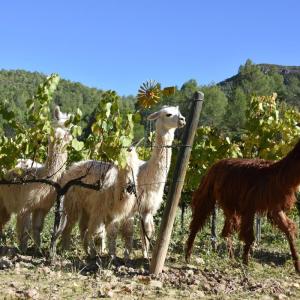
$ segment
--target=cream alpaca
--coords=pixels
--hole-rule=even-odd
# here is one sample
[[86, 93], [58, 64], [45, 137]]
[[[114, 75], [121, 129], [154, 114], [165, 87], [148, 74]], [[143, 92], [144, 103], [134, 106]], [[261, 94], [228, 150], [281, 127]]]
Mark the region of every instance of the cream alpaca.
[[[43, 222], [45, 216], [51, 208], [56, 197], [56, 193], [53, 187], [47, 184], [35, 183], [29, 183], [31, 184], [13, 185], [4, 185], [0, 187], [0, 233], [2, 234], [3, 227], [10, 218], [11, 214], [17, 213], [17, 234], [19, 241], [21, 251], [26, 251], [27, 247], [28, 234], [25, 232], [29, 230], [30, 216], [32, 212], [33, 236], [37, 246], [39, 248], [40, 240], [40, 232]], [[48, 178], [53, 181], [57, 181], [60, 177], [65, 168], [67, 157], [66, 145], [69, 141], [69, 133], [61, 128], [56, 128], [54, 131], [54, 140], [49, 142], [47, 159], [44, 166], [38, 167], [23, 168], [24, 172], [26, 178], [36, 178], [43, 179]], [[16, 174], [14, 169], [6, 174], [6, 179], [14, 179]]]
[[41, 164], [30, 159], [18, 159], [17, 162], [17, 166], [16, 164], [15, 168], [24, 169], [34, 168], [38, 168], [42, 167], [42, 164]]
[[[58, 180], [65, 169], [66, 161], [67, 160], [66, 145], [71, 139], [71, 137], [68, 133], [68, 130], [65, 126], [65, 122], [70, 118], [70, 114], [61, 112], [60, 107], [55, 105], [54, 113], [53, 115], [54, 119], [53, 123], [54, 127], [59, 127], [63, 129], [64, 133], [59, 130], [64, 136], [64, 138], [58, 136], [57, 143], [58, 148], [51, 151], [51, 145], [48, 149], [48, 158], [50, 154], [53, 158], [55, 160], [61, 161], [62, 169], [58, 170], [57, 176], [50, 178], [51, 180], [56, 181]], [[35, 245], [39, 250], [40, 246], [40, 235], [43, 228], [44, 220], [47, 214], [53, 205], [56, 199], [56, 193], [53, 189], [49, 194], [45, 196], [44, 200], [40, 202], [40, 205], [36, 205], [34, 209], [31, 211], [32, 219], [32, 228], [33, 238], [35, 242]], [[19, 163], [23, 164], [25, 168], [28, 164], [31, 167], [39, 168], [44, 166], [43, 165], [35, 162], [32, 163], [32, 160], [28, 159], [26, 160], [19, 160]], [[21, 217], [21, 221], [24, 224], [18, 225], [26, 228], [30, 222], [29, 218], [29, 214], [25, 214], [27, 215], [27, 220]], [[24, 215], [23, 210], [20, 215]]]
[[137, 164], [138, 158], [134, 148], [127, 154], [127, 164], [125, 168], [120, 170], [117, 166], [111, 163], [107, 163], [89, 160], [73, 164], [65, 173], [62, 177], [61, 182], [62, 185], [73, 179], [86, 175], [82, 180], [85, 183], [93, 184], [101, 181], [101, 190], [97, 191], [76, 186], [72, 187], [64, 197], [63, 206], [66, 218], [66, 224], [62, 234], [62, 245], [65, 249], [69, 247], [71, 231], [77, 221], [79, 221], [80, 233], [86, 253], [94, 256], [96, 252], [93, 241], [93, 236], [98, 234], [103, 241], [105, 232], [105, 226], [116, 220], [120, 220], [128, 216], [136, 203], [136, 198], [134, 194], [127, 190], [128, 185], [134, 182], [137, 172]]
[[[143, 254], [146, 258], [148, 254], [149, 244], [148, 238], [152, 236], [154, 229], [153, 217], [161, 205], [163, 197], [164, 188], [170, 166], [172, 153], [171, 146], [174, 139], [174, 133], [176, 129], [185, 126], [185, 119], [181, 114], [178, 107], [163, 107], [162, 109], [148, 116], [148, 120], [156, 120], [156, 125], [155, 140], [151, 157], [147, 162], [140, 161], [137, 179], [138, 186], [137, 188], [140, 206], [136, 206], [130, 217], [125, 220], [124, 221], [121, 227], [125, 240], [125, 254], [129, 255], [132, 246], [133, 228], [133, 217], [136, 212], [139, 212], [142, 218], [142, 227], [141, 232], [143, 244]], [[110, 254], [115, 255], [115, 242], [117, 231], [116, 226], [110, 226], [108, 229]]]

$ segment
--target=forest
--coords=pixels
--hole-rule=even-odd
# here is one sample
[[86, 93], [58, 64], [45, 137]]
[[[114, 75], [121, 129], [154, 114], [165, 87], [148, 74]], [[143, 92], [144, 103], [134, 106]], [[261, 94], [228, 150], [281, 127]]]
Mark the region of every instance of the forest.
[[[247, 60], [244, 65], [240, 66], [237, 75], [218, 83], [212, 83], [206, 86], [202, 85], [195, 80], [191, 79], [183, 83], [181, 87], [176, 87], [176, 92], [170, 96], [166, 96], [160, 101], [160, 105], [170, 105], [175, 103], [180, 106], [184, 114], [186, 109], [185, 101], [197, 90], [202, 90], [205, 94], [206, 99], [200, 120], [201, 125], [212, 125], [222, 129], [229, 134], [234, 134], [242, 131], [245, 125], [247, 105], [251, 96], [255, 95], [259, 96], [266, 95], [276, 92], [280, 103], [299, 108], [300, 106], [299, 98], [300, 94], [300, 67], [289, 67], [266, 64], [255, 65], [251, 60]], [[33, 71], [33, 73], [20, 70], [12, 71], [0, 70], [0, 99], [9, 101], [12, 110], [14, 110], [20, 120], [24, 120], [24, 113], [26, 110], [26, 100], [33, 96], [38, 86], [47, 76]], [[55, 104], [60, 105], [63, 111], [75, 112], [78, 107], [82, 112], [82, 121], [84, 125], [87, 125], [98, 103], [103, 91], [95, 88], [90, 88], [81, 84], [62, 79], [59, 84], [55, 93], [52, 106]], [[125, 113], [135, 109], [136, 95], [121, 95], [121, 111]]]

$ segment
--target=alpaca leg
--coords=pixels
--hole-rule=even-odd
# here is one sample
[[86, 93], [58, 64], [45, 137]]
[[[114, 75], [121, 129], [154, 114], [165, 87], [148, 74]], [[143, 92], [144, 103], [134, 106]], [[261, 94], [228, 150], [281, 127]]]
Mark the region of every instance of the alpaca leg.
[[7, 211], [5, 207], [2, 207], [0, 203], [0, 243], [3, 242], [4, 242], [4, 236], [3, 229], [5, 225], [9, 220], [10, 219], [10, 215]]
[[282, 211], [278, 211], [280, 212], [275, 212], [271, 214], [271, 217], [274, 222], [282, 232], [284, 232], [288, 240], [291, 252], [292, 257], [294, 261], [294, 265], [297, 272], [300, 272], [300, 263], [298, 254], [296, 248], [295, 244], [296, 232], [296, 226], [294, 222], [286, 216], [286, 214]]
[[234, 257], [234, 253], [232, 243], [232, 239], [231, 237], [234, 231], [238, 229], [239, 225], [239, 221], [238, 217], [234, 214], [226, 214], [225, 216], [225, 220], [223, 229], [221, 234], [223, 238], [225, 238], [227, 246], [228, 254], [231, 259], [235, 258]]
[[43, 228], [45, 216], [46, 216], [47, 212], [43, 210], [34, 210], [32, 214], [32, 224], [33, 234], [33, 238], [35, 245], [36, 249], [38, 250], [40, 249], [41, 241], [40, 236]]
[[141, 224], [142, 245], [143, 251], [143, 256], [144, 258], [148, 258], [148, 253], [150, 244], [150, 240], [154, 230], [154, 226], [153, 217], [150, 213], [148, 213], [142, 217]]
[[247, 215], [243, 215], [241, 218], [240, 235], [240, 239], [244, 241], [245, 245], [244, 244], [243, 259], [243, 263], [248, 266], [249, 258], [249, 253], [251, 249], [251, 247], [255, 239], [253, 227], [254, 223], [254, 217], [255, 215], [256, 214], [252, 213]]
[[26, 253], [27, 249], [29, 236], [30, 226], [30, 213], [27, 211], [26, 211], [18, 214], [17, 218], [17, 222], [16, 227], [18, 240], [19, 242], [19, 246], [20, 250], [22, 253]]
[[232, 259], [234, 258], [234, 253], [232, 247], [232, 240], [231, 236], [233, 232], [232, 227], [232, 220], [230, 217], [226, 217], [224, 224], [224, 226], [221, 234], [224, 239], [226, 240], [227, 249], [229, 257]]
[[99, 246], [99, 254], [102, 255], [103, 255], [105, 250], [106, 250], [106, 229], [104, 224], [101, 224], [97, 229], [94, 240], [95, 242], [95, 246], [96, 244], [98, 248]]
[[201, 220], [200, 216], [200, 212], [199, 210], [195, 210], [189, 227], [189, 234], [188, 239], [186, 243], [186, 249], [185, 258], [186, 262], [189, 262], [192, 251], [193, 245], [197, 234], [200, 229], [204, 224], [203, 220]]
[[106, 247], [107, 233], [105, 225], [103, 223], [103, 227], [101, 233], [100, 249], [100, 254], [104, 254], [106, 251]]
[[119, 222], [111, 222], [107, 227], [108, 245], [109, 254], [113, 259], [116, 255], [116, 241], [119, 228]]
[[82, 214], [79, 221], [79, 227], [81, 240], [83, 244], [84, 249], [87, 255], [88, 253], [88, 231], [88, 226], [89, 220], [88, 216], [84, 213], [82, 213]]
[[[89, 254], [90, 258], [95, 258], [97, 254], [96, 247], [95, 249], [95, 244], [93, 238], [98, 229], [102, 227], [105, 227], [104, 223], [100, 222], [94, 217], [93, 216], [88, 219], [84, 221], [84, 225], [86, 224], [88, 224], [87, 228], [84, 232], [84, 240], [83, 242], [84, 248], [88, 256]], [[79, 225], [81, 225], [80, 228], [81, 232], [83, 232], [82, 229], [84, 229], [84, 226], [82, 227], [81, 228], [82, 224]], [[81, 221], [83, 219], [82, 217]]]
[[71, 237], [72, 229], [73, 229], [75, 225], [77, 220], [68, 215], [67, 214], [67, 219], [65, 227], [62, 232], [61, 235], [61, 246], [63, 250], [69, 250], [70, 248], [71, 241]]
[[124, 256], [125, 260], [127, 260], [131, 257], [130, 256], [133, 246], [133, 241], [134, 223], [134, 218], [133, 216], [123, 221], [121, 229], [122, 233], [122, 235], [125, 241], [125, 245]]

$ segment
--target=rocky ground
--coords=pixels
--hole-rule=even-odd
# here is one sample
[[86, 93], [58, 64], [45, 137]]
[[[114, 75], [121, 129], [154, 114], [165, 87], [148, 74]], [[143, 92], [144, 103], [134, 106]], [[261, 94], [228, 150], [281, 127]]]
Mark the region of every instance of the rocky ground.
[[[46, 224], [43, 234], [43, 254], [38, 256], [30, 255], [21, 255], [15, 247], [17, 243], [14, 234], [14, 223], [6, 227], [6, 247], [0, 247], [0, 299], [95, 299], [99, 298], [130, 299], [254, 299], [273, 300], [300, 299], [300, 276], [296, 274], [291, 260], [289, 247], [285, 237], [265, 221], [263, 225], [261, 242], [255, 246], [249, 267], [245, 267], [240, 261], [242, 245], [236, 237], [234, 243], [236, 259], [232, 260], [228, 259], [225, 242], [219, 238], [217, 252], [211, 250], [210, 232], [209, 228], [197, 237], [192, 255], [191, 263], [187, 265], [184, 261], [184, 248], [189, 222], [182, 226], [180, 222], [175, 223], [174, 230], [169, 248], [167, 260], [162, 274], [155, 276], [149, 274], [149, 261], [141, 259], [141, 248], [139, 235], [136, 235], [132, 260], [125, 262], [121, 258], [111, 261], [107, 256], [95, 261], [86, 261], [80, 242], [79, 232], [75, 231], [73, 238], [74, 243], [70, 251], [65, 252], [58, 256], [55, 262], [50, 262], [47, 254], [51, 236], [53, 220], [49, 219]], [[122, 256], [123, 248], [123, 242], [118, 240], [118, 256]], [[218, 225], [218, 233], [222, 228], [222, 219]], [[300, 251], [300, 242], [298, 238], [297, 246]], [[294, 219], [298, 221], [298, 216]]]
[[156, 276], [148, 274], [148, 262], [142, 259], [137, 259], [125, 262], [119, 258], [112, 262], [106, 257], [90, 262], [74, 257], [64, 258], [58, 257], [56, 261], [51, 263], [44, 257], [38, 257], [26, 256], [6, 251], [5, 255], [0, 258], [0, 299], [84, 299], [107, 298], [139, 299], [144, 298], [153, 299], [157, 298], [172, 299], [190, 298], [223, 299], [300, 299], [300, 276], [295, 274], [292, 263], [287, 257], [275, 252], [267, 259], [263, 259], [264, 253], [254, 255], [250, 267], [246, 268], [238, 261], [231, 261], [215, 253], [203, 258], [195, 257], [189, 266], [184, 263], [180, 255], [173, 255], [169, 257], [162, 274]]

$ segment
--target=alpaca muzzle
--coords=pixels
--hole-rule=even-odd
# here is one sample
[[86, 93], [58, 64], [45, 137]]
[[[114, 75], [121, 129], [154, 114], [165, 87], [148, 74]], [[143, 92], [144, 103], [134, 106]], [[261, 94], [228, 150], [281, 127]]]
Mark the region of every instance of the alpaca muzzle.
[[182, 128], [186, 125], [186, 121], [184, 120], [179, 120], [178, 124], [179, 126], [177, 127]]

